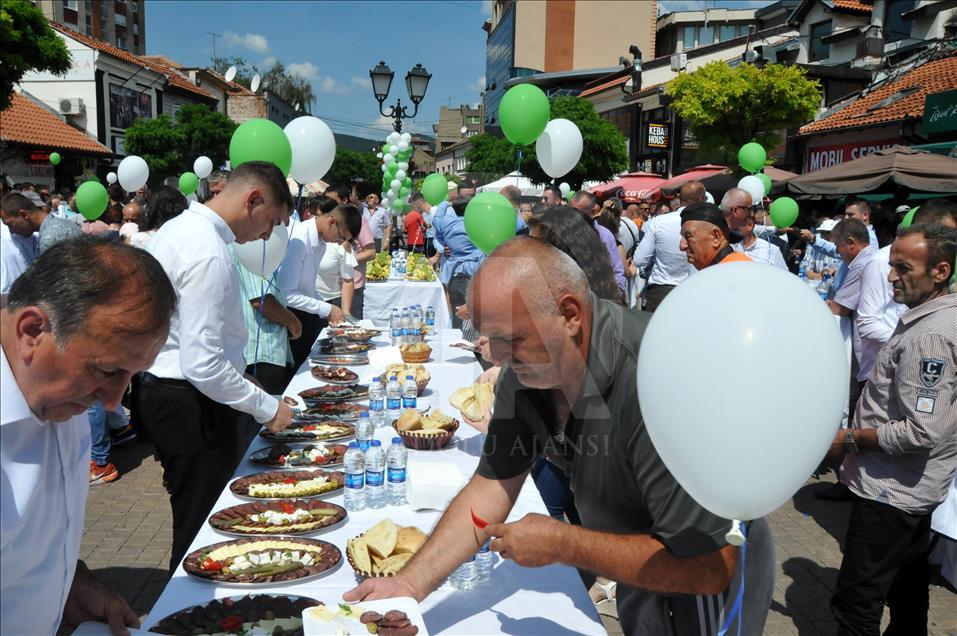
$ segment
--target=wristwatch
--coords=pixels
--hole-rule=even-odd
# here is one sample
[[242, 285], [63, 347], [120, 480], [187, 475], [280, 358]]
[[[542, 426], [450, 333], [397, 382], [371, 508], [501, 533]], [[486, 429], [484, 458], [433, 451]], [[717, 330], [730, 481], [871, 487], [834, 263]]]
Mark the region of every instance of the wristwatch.
[[844, 445], [845, 448], [848, 453], [855, 454], [859, 453], [859, 449], [854, 439], [853, 433], [853, 429], [847, 429], [845, 434]]

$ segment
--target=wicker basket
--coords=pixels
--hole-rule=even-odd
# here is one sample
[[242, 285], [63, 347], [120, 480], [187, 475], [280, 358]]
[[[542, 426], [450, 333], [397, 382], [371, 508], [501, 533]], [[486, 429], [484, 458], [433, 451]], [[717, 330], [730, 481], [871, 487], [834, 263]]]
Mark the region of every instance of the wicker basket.
[[404, 445], [408, 448], [416, 450], [439, 450], [445, 448], [449, 444], [460, 424], [458, 420], [454, 420], [449, 430], [442, 433], [438, 433], [429, 435], [417, 435], [402, 431], [397, 428], [397, 420], [393, 420], [392, 425], [398, 435], [403, 441]]
[[416, 351], [408, 351], [400, 348], [400, 355], [404, 363], [426, 363], [430, 358], [432, 350], [428, 345], [424, 350]]
[[[357, 575], [363, 579], [370, 578], [381, 578], [394, 576], [394, 573], [386, 574], [375, 574], [361, 570], [359, 568], [356, 564], [353, 557], [350, 544], [347, 541], [345, 552], [347, 561]], [[355, 538], [361, 538], [366, 533], [362, 533]]]
[[[430, 379], [420, 381], [416, 381], [417, 391], [417, 398], [422, 396], [430, 381]], [[383, 385], [387, 384], [388, 380], [389, 379], [385, 376], [388, 375], [384, 373], [377, 377]], [[404, 378], [398, 378], [400, 383], [404, 384]]]

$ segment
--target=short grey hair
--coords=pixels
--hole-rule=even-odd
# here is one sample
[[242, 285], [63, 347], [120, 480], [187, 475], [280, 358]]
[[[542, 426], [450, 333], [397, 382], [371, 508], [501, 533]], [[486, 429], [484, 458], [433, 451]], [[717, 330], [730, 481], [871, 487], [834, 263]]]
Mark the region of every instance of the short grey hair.
[[[740, 188], [734, 187], [727, 191], [722, 198], [719, 206], [723, 212], [727, 215], [734, 206], [739, 205], [745, 205], [742, 203], [737, 203], [746, 196], [751, 201], [751, 195], [747, 191]], [[754, 204], [752, 200], [748, 207]]]

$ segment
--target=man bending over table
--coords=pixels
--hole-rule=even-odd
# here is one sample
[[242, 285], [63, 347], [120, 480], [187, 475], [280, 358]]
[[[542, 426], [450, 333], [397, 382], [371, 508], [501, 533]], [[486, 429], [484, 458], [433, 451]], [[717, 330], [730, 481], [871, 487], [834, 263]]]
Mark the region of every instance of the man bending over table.
[[[681, 488], [659, 457], [645, 429], [638, 406], [636, 379], [637, 352], [648, 317], [591, 295], [585, 275], [567, 255], [532, 237], [519, 237], [498, 248], [486, 260], [474, 278], [467, 305], [480, 333], [488, 338], [494, 363], [503, 367], [496, 389], [495, 406], [478, 470], [444, 513], [429, 540], [396, 578], [369, 579], [343, 597], [349, 600], [410, 596], [422, 600], [491, 537], [491, 549], [523, 566], [535, 567], [561, 562], [618, 581], [618, 612], [626, 634], [716, 634], [737, 560], [737, 550], [724, 540], [731, 523], [703, 509]], [[504, 523], [537, 456], [542, 454], [569, 474], [583, 526], [574, 526], [543, 515], [531, 514], [514, 523]], [[747, 633], [759, 633], [769, 605], [746, 601], [761, 624], [745, 619]], [[759, 544], [749, 542], [748, 567], [772, 568]], [[770, 592], [759, 588], [773, 585], [773, 577], [763, 577], [756, 586], [749, 580], [748, 591], [770, 600]], [[470, 511], [492, 522], [485, 530], [475, 530]]]

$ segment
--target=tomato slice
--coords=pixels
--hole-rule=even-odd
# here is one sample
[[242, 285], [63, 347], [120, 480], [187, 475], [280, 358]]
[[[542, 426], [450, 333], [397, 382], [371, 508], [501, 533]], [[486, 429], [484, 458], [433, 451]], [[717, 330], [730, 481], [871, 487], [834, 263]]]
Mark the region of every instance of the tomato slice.
[[282, 483], [287, 484], [293, 484], [297, 483], [296, 479], [290, 478], [285, 478], [287, 479], [283, 479]]
[[486, 528], [489, 524], [489, 523], [477, 515], [474, 510], [470, 509], [472, 522], [479, 530]]
[[242, 617], [237, 615], [232, 615], [222, 619], [219, 623], [219, 626], [226, 632], [232, 632], [239, 631], [242, 627], [244, 622]]
[[223, 567], [223, 563], [219, 562], [207, 557], [201, 564], [201, 569], [209, 571], [221, 571]]
[[281, 511], [287, 514], [292, 514], [296, 511], [296, 507], [294, 504], [286, 502], [282, 502], [279, 506]]

